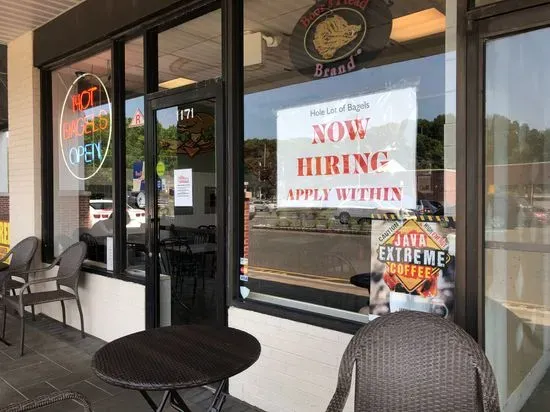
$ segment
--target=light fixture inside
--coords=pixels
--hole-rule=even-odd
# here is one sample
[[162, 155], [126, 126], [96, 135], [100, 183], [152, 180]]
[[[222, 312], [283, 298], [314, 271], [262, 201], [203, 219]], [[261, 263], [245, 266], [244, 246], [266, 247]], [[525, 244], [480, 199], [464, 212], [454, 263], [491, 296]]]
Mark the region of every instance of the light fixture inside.
[[190, 79], [179, 77], [178, 78], [160, 83], [159, 84], [159, 88], [171, 89], [188, 85], [195, 83], [197, 82], [195, 81]]
[[439, 33], [444, 32], [446, 28], [446, 19], [445, 15], [435, 8], [432, 8], [400, 17], [393, 20], [391, 36], [389, 37], [396, 42], [405, 42]]

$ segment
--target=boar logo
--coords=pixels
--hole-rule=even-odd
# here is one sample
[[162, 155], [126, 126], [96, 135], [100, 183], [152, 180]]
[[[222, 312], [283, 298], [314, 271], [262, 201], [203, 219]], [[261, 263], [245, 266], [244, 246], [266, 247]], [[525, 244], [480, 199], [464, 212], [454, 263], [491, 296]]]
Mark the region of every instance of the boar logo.
[[333, 58], [338, 50], [357, 39], [358, 35], [363, 31], [364, 35], [364, 25], [356, 24], [358, 25], [350, 24], [342, 17], [338, 15], [334, 15], [317, 24], [314, 30], [313, 44], [318, 53], [326, 60], [329, 60]]

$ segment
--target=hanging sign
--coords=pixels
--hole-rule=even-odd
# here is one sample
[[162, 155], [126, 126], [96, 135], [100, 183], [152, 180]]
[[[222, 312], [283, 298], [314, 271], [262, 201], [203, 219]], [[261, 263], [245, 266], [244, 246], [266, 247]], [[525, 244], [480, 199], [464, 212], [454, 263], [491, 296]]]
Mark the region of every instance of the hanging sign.
[[303, 14], [294, 28], [290, 42], [290, 56], [293, 64], [300, 73], [309, 77], [318, 78], [326, 78], [351, 72], [363, 67], [369, 62], [373, 60], [388, 43], [392, 27], [392, 14], [384, 0], [320, 0]]
[[144, 126], [144, 116], [142, 112], [138, 107], [128, 127], [131, 128], [139, 127]]
[[380, 275], [371, 276], [370, 304], [372, 314], [379, 314], [404, 310], [416, 310], [435, 313], [445, 317], [452, 315], [454, 296], [454, 271], [455, 235], [453, 230], [442, 227], [439, 223], [427, 222], [420, 222], [415, 219], [393, 221], [373, 220], [372, 231], [371, 271]]
[[112, 132], [112, 110], [111, 103], [106, 86], [97, 75], [86, 73], [77, 77], [68, 90], [63, 103], [59, 125], [59, 144], [63, 160], [70, 173], [78, 180], [87, 180], [97, 174], [105, 162], [110, 147]]
[[277, 114], [277, 207], [330, 208], [367, 208], [414, 209], [416, 205], [416, 171], [417, 104], [415, 87], [325, 102], [317, 104], [280, 110]]
[[193, 176], [192, 169], [174, 169], [174, 205], [177, 207], [193, 207]]

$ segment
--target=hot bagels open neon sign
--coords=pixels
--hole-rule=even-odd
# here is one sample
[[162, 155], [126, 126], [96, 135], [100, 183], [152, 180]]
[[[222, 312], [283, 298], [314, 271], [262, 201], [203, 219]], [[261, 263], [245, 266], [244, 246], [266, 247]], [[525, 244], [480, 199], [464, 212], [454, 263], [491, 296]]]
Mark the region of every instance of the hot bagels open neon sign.
[[[64, 162], [68, 170], [78, 180], [88, 180], [97, 174], [105, 162], [110, 146], [112, 134], [112, 111], [111, 103], [107, 89], [102, 80], [95, 74], [85, 73], [78, 76], [70, 87], [65, 97], [62, 108], [59, 126], [59, 142]], [[98, 104], [103, 96], [107, 100], [105, 104]]]

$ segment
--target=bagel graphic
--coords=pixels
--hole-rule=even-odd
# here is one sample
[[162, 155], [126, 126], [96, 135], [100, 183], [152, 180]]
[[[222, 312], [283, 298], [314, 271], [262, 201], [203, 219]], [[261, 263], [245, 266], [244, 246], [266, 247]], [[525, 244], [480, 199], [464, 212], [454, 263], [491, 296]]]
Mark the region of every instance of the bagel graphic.
[[332, 59], [338, 50], [355, 40], [363, 28], [362, 25], [349, 24], [341, 15], [334, 15], [327, 18], [316, 26], [313, 40], [313, 44], [317, 52], [325, 59]]

